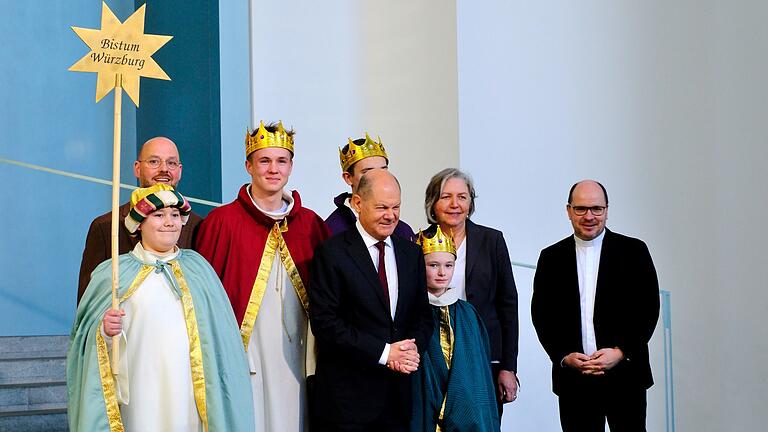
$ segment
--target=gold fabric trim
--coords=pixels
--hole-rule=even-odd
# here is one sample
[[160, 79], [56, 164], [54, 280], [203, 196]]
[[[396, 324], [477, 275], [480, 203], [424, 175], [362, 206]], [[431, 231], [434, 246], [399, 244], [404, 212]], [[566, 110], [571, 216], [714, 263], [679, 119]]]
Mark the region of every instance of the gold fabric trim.
[[136, 277], [124, 295], [120, 298], [119, 303], [123, 303], [124, 302], [133, 295], [146, 278], [156, 267], [149, 265], [142, 265]]
[[96, 345], [100, 378], [110, 432], [124, 432], [124, 427], [122, 423], [120, 410], [117, 400], [115, 384], [112, 373], [109, 356], [109, 351], [106, 342], [101, 334], [100, 323], [96, 330]]
[[454, 336], [450, 318], [449, 306], [440, 306], [440, 341], [441, 347], [446, 364], [449, 370], [451, 367], [452, 356], [453, 352]]
[[[453, 349], [454, 347], [454, 333], [451, 324], [449, 306], [442, 306], [440, 309], [440, 339], [441, 349], [448, 369], [451, 369]], [[439, 422], [443, 421], [447, 395], [447, 388], [446, 390], [446, 394], [443, 399], [439, 417]], [[442, 431], [438, 423], [436, 430], [438, 432]]]
[[308, 309], [309, 305], [308, 294], [302, 280], [298, 270], [290, 254], [288, 247], [281, 234], [278, 233], [279, 237], [279, 250], [282, 264], [284, 265], [295, 289], [297, 295], [302, 304], [304, 311], [308, 316]]
[[201, 346], [195, 311], [192, 297], [180, 266], [177, 260], [173, 260], [168, 263], [172, 267], [174, 276], [183, 295], [181, 299], [185, 318], [189, 343], [189, 354], [194, 396], [199, 415], [200, 416], [204, 431], [208, 430], [207, 408], [206, 401], [206, 386]]
[[279, 239], [281, 239], [279, 224], [277, 222], [268, 236], [255, 281], [254, 281], [248, 304], [241, 326], [240, 331], [243, 343], [246, 351], [248, 350], [248, 343], [261, 305], [268, 281], [272, 265], [279, 246]]

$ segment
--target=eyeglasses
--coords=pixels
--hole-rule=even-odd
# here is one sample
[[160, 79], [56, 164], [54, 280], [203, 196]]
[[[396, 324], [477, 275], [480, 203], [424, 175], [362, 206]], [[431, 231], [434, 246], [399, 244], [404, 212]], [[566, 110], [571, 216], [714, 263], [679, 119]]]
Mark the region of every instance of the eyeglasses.
[[173, 171], [177, 170], [181, 165], [180, 161], [174, 160], [166, 160], [164, 161], [160, 159], [156, 158], [152, 158], [145, 160], [139, 160], [139, 162], [143, 162], [147, 164], [150, 168], [154, 169], [158, 168], [164, 163], [168, 170]]
[[607, 208], [606, 206], [594, 206], [590, 207], [580, 206], [572, 206], [568, 206], [573, 210], [574, 214], [578, 216], [582, 216], [586, 215], [587, 211], [589, 211], [595, 216], [601, 216]]

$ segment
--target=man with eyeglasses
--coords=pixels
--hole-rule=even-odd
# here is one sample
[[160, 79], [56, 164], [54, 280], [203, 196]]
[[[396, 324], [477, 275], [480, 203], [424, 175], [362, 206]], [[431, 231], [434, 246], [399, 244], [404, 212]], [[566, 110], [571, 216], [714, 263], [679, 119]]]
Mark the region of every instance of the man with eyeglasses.
[[552, 362], [553, 391], [559, 398], [560, 421], [563, 431], [604, 431], [606, 419], [612, 431], [645, 431], [646, 411], [646, 391], [653, 383], [649, 362], [648, 343], [655, 328], [659, 313], [658, 279], [648, 248], [643, 241], [616, 233], [605, 228], [608, 214], [608, 199], [606, 189], [597, 181], [585, 180], [574, 185], [570, 190], [566, 209], [575, 233], [541, 251], [535, 275], [531, 310], [533, 323], [541, 343]]
[[[181, 178], [182, 168], [178, 150], [174, 142], [164, 137], [154, 137], [145, 142], [140, 150], [138, 158], [134, 163], [134, 175], [138, 179], [140, 187], [147, 187], [160, 183], [176, 187]], [[98, 217], [92, 221], [86, 239], [80, 269], [77, 300], [79, 302], [90, 280], [92, 271], [102, 262], [111, 257], [111, 211]], [[119, 207], [120, 217], [118, 234], [119, 240], [119, 253], [123, 254], [132, 251], [139, 239], [130, 235], [124, 224], [124, 220], [129, 211], [130, 201]], [[193, 235], [197, 226], [203, 220], [198, 214], [191, 213], [188, 221], [182, 228], [180, 237], [177, 244], [179, 248], [192, 248]]]

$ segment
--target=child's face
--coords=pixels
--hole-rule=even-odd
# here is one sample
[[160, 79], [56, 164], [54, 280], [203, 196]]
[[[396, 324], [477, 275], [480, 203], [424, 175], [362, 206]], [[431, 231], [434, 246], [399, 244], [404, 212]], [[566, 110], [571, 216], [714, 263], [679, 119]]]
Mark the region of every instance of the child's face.
[[426, 273], [427, 285], [429, 289], [443, 290], [449, 286], [454, 270], [455, 258], [453, 254], [446, 252], [434, 252], [429, 254], [425, 255]]
[[175, 208], [162, 208], [148, 215], [146, 219], [140, 224], [142, 246], [149, 252], [165, 253], [171, 251], [178, 241], [181, 231], [182, 223], [179, 209]]

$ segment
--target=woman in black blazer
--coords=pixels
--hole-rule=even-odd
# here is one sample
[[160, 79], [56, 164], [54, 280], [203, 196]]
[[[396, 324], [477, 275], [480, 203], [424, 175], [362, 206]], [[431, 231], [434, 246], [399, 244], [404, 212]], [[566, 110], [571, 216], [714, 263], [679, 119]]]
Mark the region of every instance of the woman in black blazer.
[[460, 290], [460, 297], [473, 305], [481, 316], [488, 332], [491, 348], [492, 372], [495, 379], [500, 413], [503, 403], [514, 401], [517, 396], [518, 382], [517, 378], [518, 326], [517, 293], [506, 243], [500, 231], [476, 224], [469, 219], [474, 212], [476, 195], [473, 183], [469, 176], [458, 169], [447, 168], [434, 175], [427, 186], [425, 197], [425, 208], [428, 221], [433, 225], [438, 224], [443, 232], [452, 234], [457, 248], [457, 258], [451, 288]]

